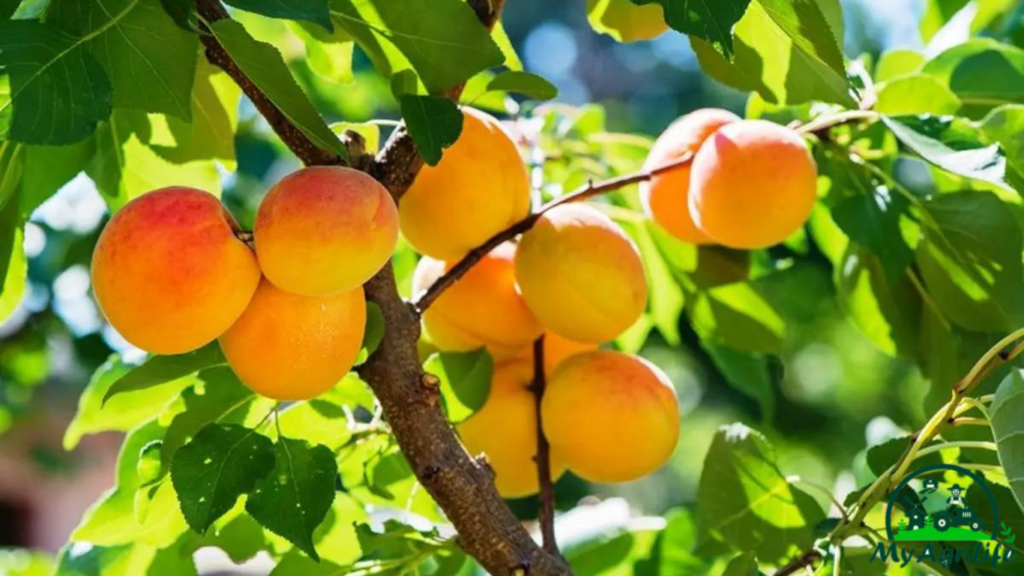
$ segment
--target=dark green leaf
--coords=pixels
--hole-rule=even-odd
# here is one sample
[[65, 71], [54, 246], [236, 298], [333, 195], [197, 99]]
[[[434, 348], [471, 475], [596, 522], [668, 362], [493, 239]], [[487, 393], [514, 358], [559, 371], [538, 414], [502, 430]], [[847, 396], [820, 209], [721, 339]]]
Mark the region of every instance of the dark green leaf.
[[1024, 375], [1019, 370], [1015, 370], [1000, 383], [991, 408], [991, 425], [1001, 461], [1007, 476], [1007, 480], [1016, 497], [1019, 506], [1024, 508]]
[[883, 117], [884, 122], [903, 145], [929, 163], [954, 174], [989, 183], [1009, 189], [1006, 179], [1006, 158], [999, 144], [985, 145], [981, 142], [979, 131], [947, 117], [924, 116]]
[[0, 93], [0, 136], [6, 124], [6, 137], [11, 140], [34, 144], [68, 144], [84, 139], [94, 131], [98, 122], [108, 117], [111, 112], [112, 90], [110, 80], [97, 60], [85, 50], [82, 40], [38, 21], [13, 20], [0, 22], [0, 67], [9, 77], [10, 95]]
[[279, 437], [275, 447], [275, 465], [271, 473], [257, 483], [246, 503], [246, 511], [265, 527], [288, 540], [315, 560], [319, 560], [313, 541], [313, 532], [323, 521], [335, 497], [334, 487], [338, 469], [333, 452], [324, 445], [313, 446], [304, 441]]
[[[1024, 50], [987, 39], [978, 39], [956, 45], [935, 57], [924, 65], [922, 72], [935, 77], [957, 95], [967, 110], [981, 112], [1003, 104], [1013, 103], [1024, 104]], [[977, 115], [971, 112], [972, 117]]]
[[215, 341], [195, 351], [178, 355], [159, 355], [148, 358], [145, 362], [118, 379], [108, 388], [103, 397], [103, 405], [117, 394], [151, 388], [186, 376], [207, 368], [226, 364], [226, 360], [220, 350], [219, 343]]
[[[432, 0], [427, 3], [417, 0], [332, 0], [332, 13], [336, 24], [347, 30], [370, 56], [382, 74], [388, 76], [404, 67], [402, 60], [407, 61], [422, 80], [430, 93], [438, 93], [467, 80], [478, 72], [502, 64], [504, 57], [487, 30], [479, 21], [471, 8], [461, 0]], [[402, 58], [396, 58], [395, 52], [399, 52]]]
[[759, 560], [769, 563], [779, 563], [810, 547], [814, 540], [813, 528], [826, 517], [815, 500], [792, 485], [777, 467], [774, 451], [762, 435], [740, 424], [735, 424], [719, 430], [708, 452], [699, 486], [697, 510], [699, 523], [704, 540], [712, 538], [738, 551], [754, 552]]
[[0, 0], [0, 20], [7, 20], [14, 14], [21, 2], [21, 0]]
[[425, 162], [433, 167], [440, 161], [443, 149], [455, 143], [462, 130], [463, 116], [456, 105], [449, 99], [441, 97], [404, 94], [399, 97], [401, 111], [407, 128]]
[[756, 558], [753, 553], [744, 553], [732, 559], [728, 564], [721, 576], [759, 576], [761, 575]]
[[[876, 477], [880, 477], [894, 465], [906, 453], [912, 442], [911, 436], [905, 436], [894, 438], [869, 448], [867, 452], [867, 464]], [[915, 461], [915, 466], [920, 467], [942, 463], [941, 453], [933, 453], [922, 457], [919, 461]], [[938, 444], [938, 442], [931, 442], [929, 446]]]
[[73, 0], [54, 0], [47, 13], [47, 24], [81, 39], [106, 71], [114, 88], [113, 106], [174, 115], [189, 121], [192, 114], [190, 102], [196, 67], [198, 36], [179, 27], [157, 2], [133, 0], [95, 0], [88, 2]]
[[484, 348], [474, 351], [461, 353], [457, 352], [441, 352], [431, 355], [424, 364], [424, 369], [440, 379], [441, 391], [449, 419], [454, 423], [463, 421], [483, 406], [489, 394], [494, 362], [489, 353]]
[[782, 374], [781, 363], [776, 357], [738, 351], [724, 346], [702, 342], [702, 346], [711, 357], [719, 371], [732, 386], [756, 400], [761, 409], [762, 421], [773, 422], [775, 409], [775, 386]]
[[208, 424], [189, 443], [179, 449], [172, 460], [171, 479], [181, 504], [181, 510], [190, 527], [201, 534], [217, 519], [233, 507], [239, 497], [252, 491], [257, 482], [273, 470], [275, 460], [273, 443], [267, 438], [244, 426]]
[[189, 0], [159, 0], [164, 10], [181, 29], [192, 32], [195, 28], [192, 16], [193, 11], [195, 7], [195, 3]]
[[550, 100], [558, 96], [558, 90], [554, 85], [544, 78], [538, 75], [526, 72], [516, 71], [506, 71], [499, 74], [490, 81], [487, 86], [488, 90], [502, 91], [522, 94], [536, 100]]
[[333, 31], [328, 0], [226, 0], [226, 3], [237, 8], [274, 18], [281, 18], [308, 21], [319, 25], [328, 31]]
[[733, 53], [733, 28], [745, 13], [752, 0], [720, 0], [713, 2], [701, 0], [632, 0], [634, 4], [643, 5], [657, 2], [663, 6], [665, 20], [672, 28], [685, 34], [705, 40], [713, 46], [715, 50], [731, 60]]
[[834, 282], [837, 288], [839, 301], [846, 313], [868, 339], [884, 352], [892, 356], [900, 354], [908, 358], [915, 358], [918, 349], [921, 306], [921, 300], [908, 275], [901, 273], [894, 277], [892, 270], [886, 270], [882, 259], [874, 253], [859, 245], [851, 243], [834, 269]]
[[629, 569], [637, 562], [647, 557], [656, 543], [658, 531], [650, 529], [638, 529], [623, 532], [612, 537], [589, 542], [566, 552], [566, 558], [573, 567], [573, 572], [578, 576], [615, 576], [632, 573]]
[[893, 282], [899, 279], [913, 258], [913, 252], [903, 236], [900, 226], [901, 219], [908, 215], [909, 203], [905, 197], [884, 186], [876, 186], [869, 180], [852, 177], [843, 181], [852, 194], [838, 201], [831, 210], [833, 220], [851, 240], [867, 249], [877, 256], [885, 271], [888, 279]]
[[87, 166], [96, 150], [95, 139], [90, 138], [74, 144], [63, 146], [24, 146], [24, 155], [20, 207], [21, 217], [26, 218], [38, 207]]
[[336, 135], [329, 128], [292, 76], [279, 51], [271, 45], [253, 39], [240, 24], [231, 20], [222, 20], [212, 24], [211, 28], [217, 39], [246, 75], [259, 87], [287, 118], [318, 146], [336, 153], [347, 160], [347, 152]]
[[397, 99], [406, 94], [411, 94], [416, 95], [419, 91], [419, 79], [416, 74], [410, 68], [396, 72], [391, 78], [390, 86], [392, 94]]

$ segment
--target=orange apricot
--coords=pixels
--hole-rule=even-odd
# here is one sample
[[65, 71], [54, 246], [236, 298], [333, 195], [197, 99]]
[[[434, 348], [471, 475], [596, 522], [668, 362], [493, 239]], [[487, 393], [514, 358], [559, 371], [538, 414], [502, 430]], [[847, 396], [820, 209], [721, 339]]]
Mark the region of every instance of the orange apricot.
[[177, 354], [189, 352], [211, 342], [231, 326], [247, 306], [259, 282], [260, 273], [255, 254], [235, 236], [238, 225], [215, 196], [200, 190], [183, 187], [169, 187], [150, 192], [132, 200], [115, 213], [100, 235], [92, 259], [92, 283], [100, 308], [113, 327], [131, 344], [155, 354]]
[[579, 204], [565, 204], [548, 211], [524, 234], [516, 252], [515, 264], [517, 280], [525, 301], [544, 327], [566, 338], [579, 342], [598, 343], [613, 339], [636, 321], [646, 307], [647, 285], [639, 253], [635, 245], [611, 219], [594, 208]]
[[801, 227], [809, 216], [816, 198], [816, 167], [805, 140], [793, 130], [764, 120], [746, 120], [725, 125], [705, 141], [698, 151], [692, 164], [689, 203], [691, 215], [699, 228], [716, 242], [728, 247], [744, 249], [764, 248], [782, 242]]
[[[696, 244], [712, 243], [711, 239], [694, 224], [689, 212], [690, 165], [684, 165], [662, 173], [640, 184], [640, 195], [645, 212], [654, 222], [679, 239]], [[712, 134], [724, 125], [741, 120], [735, 114], [722, 109], [701, 109], [690, 113], [676, 120], [658, 137], [651, 149], [643, 166], [645, 171], [669, 164], [689, 154], [695, 154], [703, 142]]]
[[493, 235], [526, 216], [530, 206], [530, 189], [527, 171], [514, 142], [498, 120], [482, 112], [469, 108], [463, 108], [464, 121], [462, 131], [456, 143], [445, 151], [441, 160], [436, 166], [424, 166], [400, 203], [399, 211], [403, 235], [418, 252], [440, 260], [452, 261], [458, 259]]
[[265, 279], [260, 284], [250, 304], [235, 324], [220, 337], [220, 346], [231, 367], [242, 381], [256, 393], [278, 400], [302, 400], [315, 397], [332, 388], [349, 372], [361, 348], [366, 320], [366, 305], [362, 287], [327, 296], [305, 296], [283, 291]]
[[[533, 376], [532, 364], [525, 361], [514, 361], [495, 366], [490, 393], [483, 407], [468, 419], [456, 426], [467, 450], [472, 454], [485, 453], [495, 473], [495, 484], [500, 494], [507, 498], [525, 497], [538, 492], [538, 473], [534, 458], [537, 453], [537, 438], [536, 401], [534, 395], [528, 388]], [[566, 468], [559, 454], [552, 452], [550, 465], [553, 479], [558, 479]]]
[[260, 205], [254, 227], [256, 252], [264, 275], [279, 288], [296, 294], [321, 295], [346, 291], [362, 284], [377, 272], [390, 258], [398, 239], [398, 215], [396, 206], [387, 190], [372, 177], [358, 170], [334, 166], [316, 166], [298, 170], [279, 181], [268, 193]]
[[597, 351], [574, 355], [561, 363], [548, 380], [542, 403], [542, 420], [544, 432], [551, 445], [574, 473], [590, 481], [611, 483], [635, 480], [652, 472], [668, 461], [678, 441], [680, 419], [676, 394], [670, 380], [659, 368], [642, 358], [612, 351]]

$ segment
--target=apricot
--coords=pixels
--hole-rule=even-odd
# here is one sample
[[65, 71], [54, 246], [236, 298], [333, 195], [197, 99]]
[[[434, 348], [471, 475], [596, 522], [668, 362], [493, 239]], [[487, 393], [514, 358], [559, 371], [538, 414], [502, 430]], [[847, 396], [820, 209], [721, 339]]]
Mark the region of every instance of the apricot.
[[647, 288], [644, 271], [637, 248], [620, 228], [595, 208], [579, 204], [565, 204], [548, 211], [523, 236], [516, 252], [515, 265], [517, 279], [525, 301], [544, 327], [564, 337], [578, 342], [597, 343], [613, 339], [637, 320], [646, 306]]
[[[486, 346], [499, 361], [515, 355], [519, 349], [539, 337], [543, 329], [524, 301], [516, 285], [514, 260], [516, 249], [513, 243], [504, 243], [493, 250], [443, 293], [423, 315], [424, 327], [428, 337], [439, 349], [451, 351], [467, 351]], [[421, 292], [427, 289], [446, 271], [452, 266], [427, 256], [421, 259], [414, 272], [413, 292]]]
[[231, 326], [247, 306], [259, 282], [260, 273], [255, 254], [234, 235], [238, 225], [215, 196], [200, 190], [183, 187], [169, 187], [150, 192], [129, 202], [113, 216], [99, 237], [92, 259], [92, 282], [99, 306], [112, 326], [131, 344], [155, 354], [177, 354], [189, 352], [211, 342]]
[[469, 108], [463, 108], [464, 121], [462, 131], [456, 143], [445, 151], [441, 160], [436, 166], [424, 166], [401, 201], [399, 209], [402, 232], [413, 247], [421, 253], [443, 261], [456, 260], [495, 234], [526, 216], [530, 207], [530, 188], [526, 168], [512, 139], [497, 120], [482, 112]]
[[641, 358], [613, 351], [596, 351], [572, 356], [560, 364], [548, 379], [541, 410], [543, 430], [553, 449], [557, 451], [570, 470], [587, 480], [608, 483], [631, 481], [649, 474], [667, 462], [677, 444], [680, 420], [676, 394], [667, 376], [656, 366]]
[[231, 367], [241, 380], [256, 393], [276, 400], [302, 400], [315, 397], [332, 388], [349, 372], [361, 348], [366, 319], [366, 305], [362, 287], [326, 296], [305, 296], [284, 291], [265, 279], [260, 283], [250, 304], [238, 320], [220, 337], [220, 346]]
[[[654, 222], [679, 239], [695, 244], [707, 244], [713, 241], [695, 225], [689, 211], [690, 165], [684, 165], [658, 175], [640, 184], [640, 196], [645, 212]], [[713, 133], [723, 126], [741, 120], [735, 114], [722, 109], [701, 109], [690, 113], [676, 120], [658, 137], [650, 151], [643, 166], [645, 171], [669, 164], [689, 154], [695, 154], [703, 142]]]
[[[534, 395], [528, 387], [533, 377], [532, 364], [524, 360], [495, 365], [490, 393], [484, 406], [471, 417], [457, 426], [460, 435], [467, 450], [472, 454], [485, 453], [495, 473], [495, 483], [499, 493], [506, 498], [524, 497], [537, 493], [539, 488], [537, 467], [534, 458], [537, 453], [537, 435], [536, 402]], [[553, 480], [559, 478], [566, 468], [559, 454], [552, 452], [550, 465]]]
[[399, 232], [397, 208], [388, 191], [368, 174], [350, 168], [331, 166], [316, 166], [298, 170], [279, 181], [268, 193], [260, 205], [254, 225], [254, 238], [259, 263], [266, 278], [283, 290], [302, 295], [322, 295], [347, 291], [365, 282], [387, 262], [395, 248]]
[[716, 242], [731, 248], [754, 249], [777, 245], [800, 228], [809, 216], [816, 198], [816, 166], [805, 142], [794, 130], [763, 120], [746, 120], [725, 125], [705, 141], [698, 151], [692, 164], [689, 203], [691, 215], [699, 228]]
[[596, 28], [611, 35], [620, 42], [632, 42], [640, 40], [649, 40], [657, 37], [670, 29], [665, 21], [662, 7], [655, 3], [643, 5], [637, 5], [627, 0], [590, 0], [588, 5], [592, 14], [591, 18], [597, 20]]

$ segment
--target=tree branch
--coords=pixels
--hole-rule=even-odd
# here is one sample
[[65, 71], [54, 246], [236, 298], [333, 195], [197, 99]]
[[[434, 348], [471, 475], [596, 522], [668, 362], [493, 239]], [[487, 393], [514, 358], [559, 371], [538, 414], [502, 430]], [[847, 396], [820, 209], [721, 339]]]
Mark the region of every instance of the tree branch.
[[541, 531], [544, 550], [554, 555], [560, 555], [554, 527], [555, 511], [555, 491], [552, 479], [550, 461], [550, 446], [544, 434], [541, 413], [542, 401], [546, 386], [544, 351], [544, 335], [533, 342], [533, 360], [534, 378], [531, 388], [536, 400], [536, 418], [537, 452], [534, 458], [537, 466], [539, 487], [539, 500], [538, 521]]
[[822, 559], [822, 555], [816, 551], [809, 551], [778, 570], [773, 576], [788, 576], [813, 565], [813, 563]]
[[[398, 294], [392, 266], [390, 262], [363, 286], [367, 299], [380, 305], [384, 318], [385, 334], [379, 348], [359, 370], [360, 375], [371, 387], [380, 402], [393, 434], [419, 481], [433, 497], [457, 530], [459, 545], [490, 573], [499, 576], [512, 575], [553, 576], [572, 575], [564, 560], [543, 550], [535, 543], [498, 494], [493, 483], [493, 472], [484, 460], [469, 457], [440, 409], [437, 381], [422, 371], [418, 356], [419, 318]], [[339, 163], [340, 158], [318, 148], [306, 138], [235, 64], [213, 36], [205, 36], [203, 40], [208, 58], [227, 72], [238, 84], [286, 145], [307, 165]], [[402, 130], [397, 130], [366, 170], [385, 185], [396, 201], [404, 194], [422, 164], [411, 138]], [[489, 29], [496, 21], [504, 0], [469, 0], [475, 12], [486, 17], [484, 23]], [[217, 0], [196, 0], [200, 14], [210, 22], [229, 17]], [[447, 95], [456, 98], [462, 87], [455, 87]]]

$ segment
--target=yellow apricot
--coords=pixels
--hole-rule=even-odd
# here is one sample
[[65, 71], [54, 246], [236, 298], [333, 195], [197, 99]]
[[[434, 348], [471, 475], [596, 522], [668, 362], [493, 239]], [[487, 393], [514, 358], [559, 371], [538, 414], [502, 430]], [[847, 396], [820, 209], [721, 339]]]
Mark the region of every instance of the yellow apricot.
[[559, 365], [548, 380], [542, 403], [542, 419], [544, 432], [550, 443], [573, 472], [590, 481], [611, 483], [635, 480], [656, 470], [669, 459], [677, 443], [679, 432], [679, 411], [675, 391], [667, 376], [658, 368], [642, 358], [611, 351], [596, 351], [572, 356]]
[[794, 130], [763, 120], [746, 120], [725, 125], [707, 139], [698, 151], [692, 164], [689, 203], [691, 215], [699, 228], [716, 242], [732, 248], [749, 249], [763, 248], [780, 243], [802, 226], [809, 216], [816, 198], [816, 166], [805, 142]]
[[665, 21], [662, 7], [655, 3], [643, 5], [637, 5], [627, 0], [589, 0], [588, 5], [592, 20], [596, 18], [595, 28], [610, 35], [620, 42], [631, 42], [641, 40], [649, 40], [657, 37], [670, 29]]
[[346, 291], [362, 284], [377, 272], [391, 256], [398, 238], [398, 216], [395, 204], [387, 190], [368, 174], [350, 168], [331, 166], [316, 166], [298, 170], [278, 182], [268, 193], [260, 205], [254, 227], [256, 252], [264, 275], [279, 288], [296, 294], [321, 295]]
[[643, 268], [637, 248], [621, 229], [606, 216], [594, 208], [579, 204], [566, 204], [546, 212], [522, 238], [515, 257], [516, 276], [525, 301], [544, 327], [566, 338], [579, 342], [599, 343], [613, 339], [635, 322], [646, 307], [647, 287]]
[[[542, 327], [526, 305], [516, 286], [514, 260], [516, 248], [513, 243], [504, 243], [493, 250], [443, 293], [424, 314], [424, 327], [429, 339], [443, 351], [467, 351], [486, 346], [499, 361], [514, 355], [522, 346], [530, 343], [542, 334]], [[418, 293], [427, 289], [451, 266], [428, 256], [421, 259], [416, 268], [413, 279], [413, 291]]]
[[[528, 388], [533, 376], [532, 364], [523, 360], [495, 365], [490, 393], [484, 406], [467, 420], [458, 425], [458, 431], [468, 452], [474, 455], [485, 452], [495, 473], [495, 484], [500, 494], [507, 498], [525, 497], [538, 492], [538, 473], [534, 458], [537, 453], [537, 428], [535, 396]], [[553, 453], [551, 459], [552, 479], [558, 479], [566, 468], [559, 455]]]
[[349, 372], [361, 348], [366, 319], [366, 306], [362, 287], [327, 296], [305, 296], [283, 291], [265, 279], [260, 284], [250, 304], [238, 320], [220, 339], [220, 346], [231, 367], [242, 381], [256, 393], [278, 400], [302, 400], [315, 397], [329, 390]]
[[455, 261], [498, 232], [526, 216], [530, 206], [530, 189], [526, 168], [512, 139], [497, 120], [482, 112], [469, 108], [463, 108], [464, 121], [462, 131], [456, 143], [446, 150], [437, 166], [424, 166], [401, 201], [399, 209], [402, 233], [418, 252], [440, 260]]
[[259, 282], [260, 273], [255, 254], [236, 237], [237, 224], [215, 196], [203, 191], [184, 187], [171, 187], [150, 192], [129, 202], [113, 216], [99, 237], [92, 259], [92, 283], [100, 308], [113, 327], [131, 344], [156, 354], [179, 354], [194, 350], [214, 340], [235, 322], [249, 302]]
[[[691, 170], [689, 164], [655, 176], [648, 181], [640, 184], [640, 194], [645, 211], [652, 220], [673, 235], [684, 241], [696, 244], [705, 244], [713, 242], [707, 235], [698, 229], [691, 218], [688, 203]], [[669, 164], [688, 154], [695, 154], [703, 142], [713, 133], [723, 126], [741, 119], [735, 115], [722, 109], [699, 109], [676, 120], [657, 138], [642, 168], [648, 170]]]

